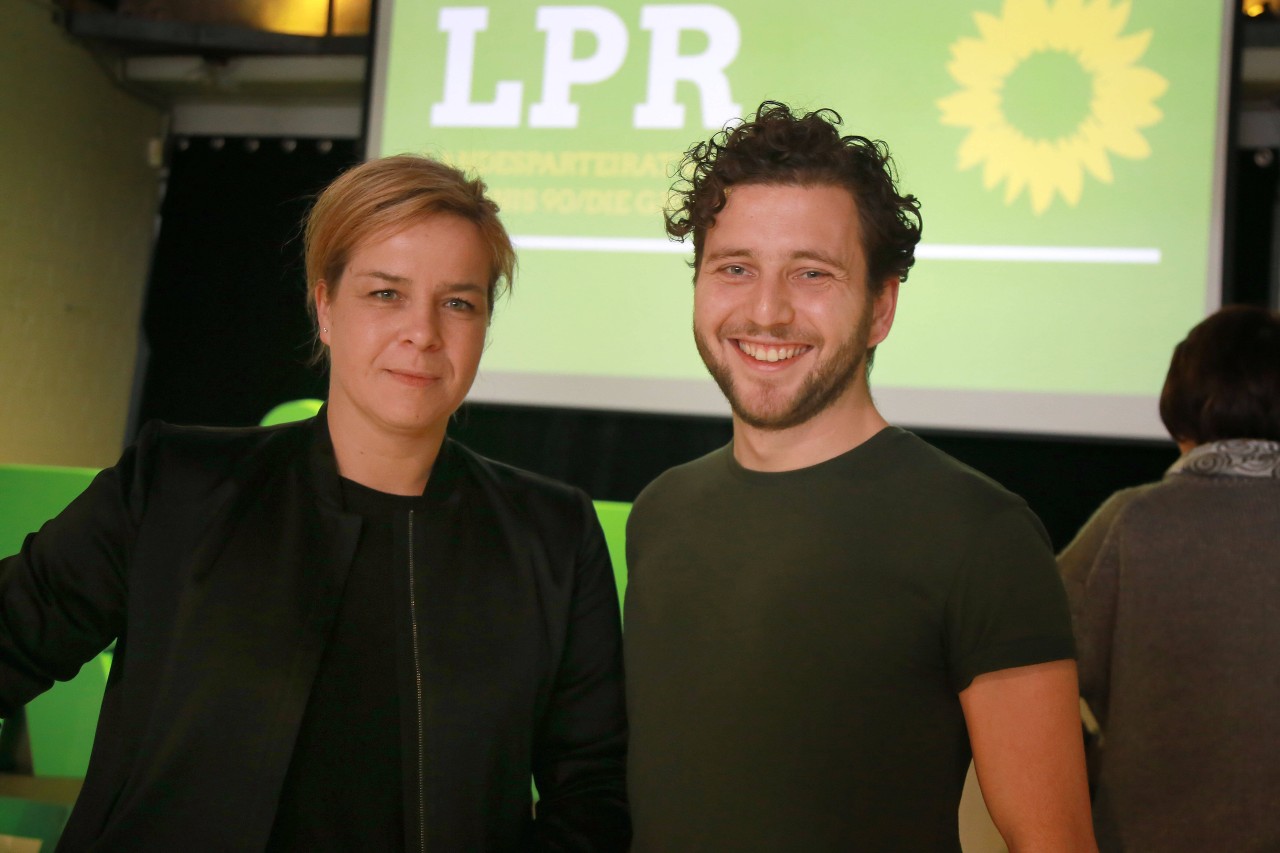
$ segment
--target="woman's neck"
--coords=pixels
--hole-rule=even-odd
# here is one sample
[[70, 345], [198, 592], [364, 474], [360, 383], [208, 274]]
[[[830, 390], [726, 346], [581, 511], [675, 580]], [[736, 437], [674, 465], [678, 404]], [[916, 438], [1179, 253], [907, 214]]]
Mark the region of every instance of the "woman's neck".
[[413, 433], [398, 433], [376, 428], [361, 419], [344, 417], [342, 413], [329, 409], [327, 413], [329, 431], [340, 476], [383, 493], [399, 495], [420, 495], [424, 490], [444, 440], [444, 426]]

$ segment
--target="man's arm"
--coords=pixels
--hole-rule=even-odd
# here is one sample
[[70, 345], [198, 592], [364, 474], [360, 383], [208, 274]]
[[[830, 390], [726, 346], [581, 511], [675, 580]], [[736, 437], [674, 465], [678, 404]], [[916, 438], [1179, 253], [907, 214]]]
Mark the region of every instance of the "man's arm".
[[977, 775], [989, 812], [1012, 853], [1023, 851], [1063, 851], [1069, 853], [1098, 850], [1093, 835], [1081, 734], [1076, 666], [1072, 660], [1061, 660], [996, 671], [977, 676], [959, 696], [969, 733]]

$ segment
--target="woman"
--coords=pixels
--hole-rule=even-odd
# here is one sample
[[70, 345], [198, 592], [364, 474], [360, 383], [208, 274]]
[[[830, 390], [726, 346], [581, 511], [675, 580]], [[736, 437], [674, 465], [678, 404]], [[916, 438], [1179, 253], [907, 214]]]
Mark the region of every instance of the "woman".
[[[336, 180], [317, 200], [306, 227], [308, 294], [331, 370], [328, 404], [311, 422], [264, 429], [220, 430], [150, 425], [120, 461], [0, 568], [0, 714], [18, 707], [116, 639], [116, 653], [85, 784], [59, 850], [625, 850], [629, 834], [623, 785], [625, 737], [617, 598], [605, 545], [589, 499], [575, 489], [481, 458], [444, 436], [447, 421], [464, 399], [477, 370], [496, 296], [513, 275], [514, 251], [481, 182], [424, 157], [395, 157], [359, 165]], [[531, 815], [530, 774], [540, 791], [536, 822]]]
[[1097, 753], [1094, 819], [1102, 851], [1280, 851], [1280, 680], [1275, 676], [1280, 628], [1280, 314], [1259, 308], [1226, 307], [1196, 326], [1175, 350], [1160, 402], [1161, 417], [1183, 454], [1160, 482], [1119, 492], [1104, 504], [1059, 558], [1075, 619], [1082, 694], [1101, 724], [1103, 741]]

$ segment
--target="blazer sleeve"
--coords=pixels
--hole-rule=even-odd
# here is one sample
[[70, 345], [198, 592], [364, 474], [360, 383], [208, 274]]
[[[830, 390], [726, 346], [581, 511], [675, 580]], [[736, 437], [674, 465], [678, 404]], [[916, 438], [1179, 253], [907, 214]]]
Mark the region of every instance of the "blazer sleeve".
[[549, 710], [535, 746], [533, 769], [540, 796], [535, 822], [538, 851], [624, 851], [629, 848], [631, 831], [625, 791], [625, 762], [627, 739], [622, 665], [620, 616], [613, 572], [601, 527], [588, 497], [581, 495], [581, 530], [576, 551], [575, 586], [571, 603], [567, 640]]
[[82, 666], [123, 633], [125, 621], [127, 565], [138, 522], [140, 500], [136, 474], [138, 451], [131, 447], [116, 466], [101, 471], [84, 492], [54, 518], [26, 538], [19, 553], [0, 561], [0, 716], [9, 716], [55, 682], [72, 679]]

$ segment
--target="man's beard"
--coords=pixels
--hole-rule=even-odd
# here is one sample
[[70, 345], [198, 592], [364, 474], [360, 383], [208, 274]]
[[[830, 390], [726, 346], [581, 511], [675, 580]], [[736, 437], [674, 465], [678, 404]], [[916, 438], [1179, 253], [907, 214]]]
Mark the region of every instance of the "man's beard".
[[[728, 401], [735, 416], [748, 426], [761, 430], [780, 431], [803, 424], [829, 407], [855, 382], [865, 367], [873, 306], [868, 305], [854, 331], [827, 360], [816, 365], [804, 379], [799, 389], [789, 403], [771, 406], [777, 391], [769, 388], [763, 395], [765, 404], [757, 411], [749, 410], [735, 388], [732, 373], [710, 344], [694, 329], [695, 344], [706, 367]], [[786, 326], [760, 331], [781, 341], [801, 341]], [[744, 336], [757, 337], [758, 329], [742, 329]]]

